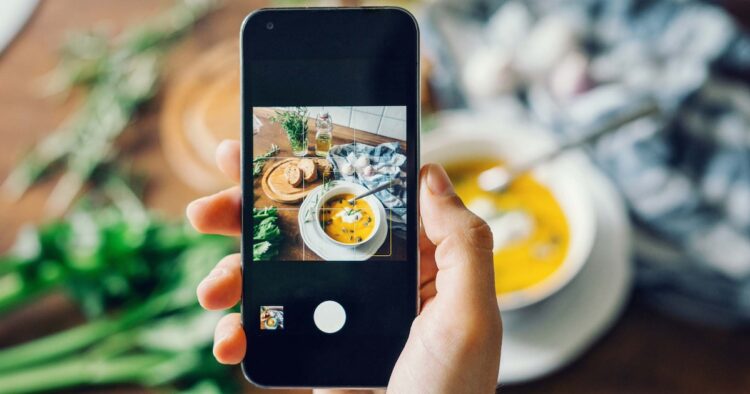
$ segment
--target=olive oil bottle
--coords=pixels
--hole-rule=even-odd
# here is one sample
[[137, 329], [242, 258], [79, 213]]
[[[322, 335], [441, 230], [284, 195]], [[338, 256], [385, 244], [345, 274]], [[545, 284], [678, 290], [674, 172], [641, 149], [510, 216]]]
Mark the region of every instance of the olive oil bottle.
[[316, 119], [315, 151], [316, 155], [320, 157], [327, 157], [329, 151], [332, 145], [332, 132], [333, 126], [331, 116], [326, 112], [325, 112], [318, 115]]

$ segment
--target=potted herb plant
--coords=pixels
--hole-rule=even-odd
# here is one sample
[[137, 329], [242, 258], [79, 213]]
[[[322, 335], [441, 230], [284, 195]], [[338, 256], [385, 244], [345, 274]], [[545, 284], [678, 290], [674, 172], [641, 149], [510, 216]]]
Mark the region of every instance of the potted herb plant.
[[287, 135], [291, 147], [292, 153], [296, 156], [306, 156], [308, 149], [308, 143], [307, 139], [308, 129], [308, 110], [304, 107], [297, 107], [292, 110], [281, 110], [275, 111], [276, 115], [270, 118], [271, 122], [280, 124], [282, 128]]

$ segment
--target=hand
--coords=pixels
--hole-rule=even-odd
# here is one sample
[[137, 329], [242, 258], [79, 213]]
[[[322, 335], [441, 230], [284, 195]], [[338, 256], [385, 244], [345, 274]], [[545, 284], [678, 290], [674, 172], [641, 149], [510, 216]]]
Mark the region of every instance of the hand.
[[[502, 326], [495, 295], [492, 250], [492, 235], [486, 223], [466, 209], [455, 193], [451, 183], [442, 167], [429, 163], [420, 172], [420, 211], [423, 225], [420, 237], [420, 286], [421, 312], [413, 322], [408, 340], [396, 364], [388, 385], [388, 392], [405, 393], [421, 392], [440, 393], [488, 393], [494, 391], [499, 367]], [[241, 229], [241, 189], [236, 186], [219, 193], [193, 201], [187, 208], [187, 217], [199, 232], [239, 236]], [[230, 309], [239, 302], [241, 295], [241, 262], [239, 253], [223, 258], [196, 290], [202, 307], [211, 310]], [[214, 354], [218, 361], [225, 364], [239, 364], [245, 356], [246, 342], [239, 313], [226, 315], [217, 325], [215, 333]], [[217, 165], [235, 183], [240, 180], [240, 147], [238, 141], [224, 141], [217, 150]]]

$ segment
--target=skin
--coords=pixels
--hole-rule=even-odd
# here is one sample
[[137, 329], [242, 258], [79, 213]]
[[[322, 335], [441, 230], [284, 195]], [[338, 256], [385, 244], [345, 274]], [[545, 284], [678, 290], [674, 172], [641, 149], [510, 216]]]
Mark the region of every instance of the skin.
[[[386, 391], [394, 393], [489, 393], [495, 391], [500, 359], [502, 325], [495, 297], [492, 251], [492, 236], [487, 224], [467, 209], [456, 195], [452, 185], [443, 168], [435, 164], [427, 164], [420, 170], [420, 211], [422, 223], [420, 238], [420, 287], [421, 311], [412, 324], [409, 337], [393, 371]], [[193, 201], [187, 208], [187, 217], [199, 232], [237, 236], [241, 234], [241, 191], [236, 187]], [[223, 310], [235, 306], [241, 299], [241, 259], [239, 254], [232, 254], [222, 259], [198, 287], [197, 294], [201, 305], [208, 310]], [[215, 329], [214, 355], [221, 364], [239, 364], [245, 356], [246, 341], [239, 314], [233, 313], [222, 318]], [[240, 146], [238, 141], [224, 141], [217, 149], [216, 159], [219, 169], [237, 184], [240, 180]], [[315, 393], [343, 393], [348, 391], [316, 390]]]

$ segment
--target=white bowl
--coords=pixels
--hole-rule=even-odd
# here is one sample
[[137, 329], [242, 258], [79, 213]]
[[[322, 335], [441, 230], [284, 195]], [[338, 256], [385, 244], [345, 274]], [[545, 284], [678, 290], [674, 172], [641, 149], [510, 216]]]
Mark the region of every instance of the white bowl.
[[[497, 298], [501, 311], [514, 310], [534, 304], [554, 294], [566, 285], [578, 274], [590, 255], [595, 234], [595, 212], [586, 188], [582, 184], [584, 174], [580, 173], [580, 160], [586, 160], [582, 155], [575, 153], [561, 155], [554, 161], [539, 167], [533, 171], [533, 176], [551, 191], [561, 208], [568, 222], [570, 237], [568, 252], [561, 265], [556, 271], [543, 280], [527, 288], [503, 294]], [[506, 124], [474, 125], [474, 129], [464, 122], [458, 126], [432, 131], [424, 136], [421, 157], [423, 163], [432, 163], [448, 164], [468, 159], [486, 157], [500, 159], [511, 165], [520, 163], [555, 146], [555, 142], [549, 134], [534, 130], [527, 126], [510, 127]], [[494, 132], [479, 131], [477, 130], [494, 130]], [[461, 131], [460, 127], [469, 127]]]
[[[332, 187], [321, 195], [315, 207], [316, 219], [319, 217], [319, 213], [324, 203], [336, 195], [347, 193], [358, 195], [369, 191], [364, 186], [350, 182], [342, 181], [335, 181]], [[352, 243], [342, 243], [330, 237], [321, 226], [319, 220], [316, 220], [326, 238], [332, 242], [339, 245], [349, 247], [355, 247], [369, 241], [378, 231], [383, 222], [383, 218], [381, 216], [381, 212], [378, 206], [383, 204], [373, 195], [362, 198], [369, 204], [373, 213], [373, 229], [369, 235], [360, 242]]]

